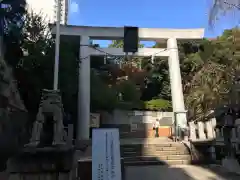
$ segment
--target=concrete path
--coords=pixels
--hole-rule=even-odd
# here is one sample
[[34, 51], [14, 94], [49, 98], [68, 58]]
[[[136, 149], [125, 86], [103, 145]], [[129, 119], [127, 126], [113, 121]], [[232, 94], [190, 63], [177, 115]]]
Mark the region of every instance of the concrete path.
[[138, 166], [136, 167], [132, 166], [126, 167], [126, 179], [124, 180], [240, 180], [240, 175], [233, 173], [228, 172], [221, 167], [215, 166], [203, 166], [185, 165], [169, 166], [166, 165], [162, 166]]

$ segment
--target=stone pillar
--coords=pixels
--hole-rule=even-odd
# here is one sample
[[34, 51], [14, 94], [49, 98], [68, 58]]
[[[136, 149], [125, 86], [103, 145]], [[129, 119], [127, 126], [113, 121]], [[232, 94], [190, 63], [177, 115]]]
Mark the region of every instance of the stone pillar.
[[211, 121], [210, 119], [213, 131], [213, 138], [214, 138], [218, 137], [216, 135], [216, 118], [214, 117], [215, 118], [211, 118]]
[[169, 38], [167, 42], [167, 47], [169, 51], [169, 56], [168, 60], [169, 68], [170, 79], [171, 87], [172, 103], [173, 107], [173, 112], [175, 112], [176, 113], [175, 117], [177, 121], [177, 124], [182, 128], [186, 128], [187, 126], [186, 109], [185, 111], [183, 92], [182, 87], [182, 83], [180, 67], [178, 50], [177, 45], [177, 40], [174, 38]]
[[237, 139], [239, 143], [240, 141], [240, 126], [239, 125], [235, 128], [237, 128]]
[[74, 129], [73, 128], [73, 124], [69, 124], [68, 126], [67, 139], [67, 144], [68, 146], [72, 146], [73, 140], [73, 135]]
[[194, 122], [189, 122], [189, 128], [190, 134], [190, 138], [192, 141], [196, 140], [196, 126]]
[[231, 141], [235, 143], [237, 139], [236, 130], [236, 128], [232, 128], [232, 132]]
[[89, 139], [89, 133], [90, 127], [89, 129], [90, 119], [90, 57], [89, 46], [85, 46], [89, 44], [89, 37], [82, 36], [80, 42], [80, 53], [79, 72], [78, 93], [78, 112], [77, 133], [77, 140], [88, 139]]
[[209, 150], [210, 150], [211, 158], [212, 160], [216, 160], [216, 157], [215, 146], [211, 146]]
[[199, 120], [198, 125], [199, 139], [201, 140], [205, 140], [206, 138], [206, 136], [204, 132], [204, 126], [203, 122], [200, 121]]
[[208, 138], [209, 139], [213, 139], [214, 137], [213, 127], [211, 122], [211, 118], [209, 121], [206, 121], [206, 127]]
[[221, 133], [219, 128], [216, 128], [215, 137], [217, 139], [222, 138]]

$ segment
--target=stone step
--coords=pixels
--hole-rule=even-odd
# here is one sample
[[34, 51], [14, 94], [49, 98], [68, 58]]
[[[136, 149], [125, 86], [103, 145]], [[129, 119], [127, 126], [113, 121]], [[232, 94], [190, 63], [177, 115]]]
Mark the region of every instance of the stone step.
[[133, 154], [129, 154], [121, 157], [128, 158], [143, 157], [153, 157], [158, 159], [167, 160], [191, 160], [191, 155], [187, 154], [183, 155], [175, 155], [177, 154], [173, 155], [172, 154], [170, 155], [165, 155], [149, 154], [139, 155]]
[[183, 146], [179, 147], [121, 147], [121, 150], [125, 152], [138, 151], [187, 151], [189, 150], [185, 147], [181, 147]]
[[[170, 152], [175, 153], [185, 153], [183, 154], [191, 152], [187, 149], [156, 149], [158, 150], [154, 149], [146, 149], [140, 152], [145, 153], [166, 153], [164, 152], [168, 153], [172, 153]], [[130, 151], [126, 151], [124, 152], [128, 152]]]
[[126, 149], [137, 149], [135, 148], [140, 149], [162, 149], [162, 148], [166, 149], [170, 148], [168, 149], [184, 149], [188, 148], [184, 145], [180, 143], [172, 144], [163, 143], [161, 144], [143, 144], [145, 145], [137, 144], [121, 145], [121, 148]]
[[157, 151], [153, 152], [123, 152], [121, 153], [123, 157], [138, 156], [142, 156], [140, 155], [146, 156], [144, 155], [148, 156], [147, 155], [159, 156], [163, 155], [162, 156], [179, 155], [190, 155], [190, 154], [187, 150], [186, 152], [180, 151]]
[[191, 156], [189, 155], [171, 155], [167, 156], [161, 155], [160, 155], [156, 156], [156, 157], [163, 160], [191, 160]]
[[147, 143], [147, 142], [143, 144], [130, 143], [132, 144], [121, 144], [122, 147], [141, 147], [145, 148], [156, 147], [185, 147], [185, 145], [181, 143], [177, 142], [170, 142], [154, 143]]
[[155, 157], [145, 157], [141, 156], [143, 157], [126, 158], [124, 158], [124, 164], [128, 166], [132, 166], [145, 165], [167, 165], [165, 164], [172, 165], [189, 164], [191, 163], [191, 160], [162, 160]]
[[187, 149], [184, 147], [153, 147], [151, 148], [144, 148], [146, 149], [158, 151], [184, 151]]
[[177, 154], [187, 154], [185, 153], [189, 154], [190, 153], [188, 149], [175, 150], [171, 149], [173, 150], [169, 149], [160, 149], [156, 150], [152, 149], [143, 149], [145, 150], [134, 149], [128, 150], [122, 149], [121, 151], [122, 155], [124, 153], [132, 153], [134, 152], [140, 154], [156, 153], [163, 154], [161, 153], [165, 154], [163, 153], [170, 154], [168, 153], [172, 154], [170, 153]]
[[152, 144], [144, 144], [143, 147], [149, 147], [147, 148], [152, 147], [185, 147], [184, 144], [177, 142], [166, 142], [166, 143]]
[[125, 164], [130, 166], [133, 165], [157, 165], [170, 164], [168, 165], [190, 164], [191, 162], [191, 157], [190, 153], [188, 149], [184, 144], [177, 142], [170, 142], [154, 143], [150, 142], [152, 143], [138, 144], [127, 144], [121, 145], [121, 154], [124, 159]]
[[167, 159], [166, 164], [171, 165], [184, 165], [191, 164], [191, 160], [168, 160]]

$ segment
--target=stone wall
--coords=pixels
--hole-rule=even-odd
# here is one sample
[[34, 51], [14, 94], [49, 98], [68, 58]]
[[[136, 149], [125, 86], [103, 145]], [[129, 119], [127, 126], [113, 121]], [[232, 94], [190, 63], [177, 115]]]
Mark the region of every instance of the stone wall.
[[101, 114], [101, 126], [104, 127], [108, 128], [113, 127], [119, 128], [120, 136], [122, 138], [150, 138], [155, 136], [155, 132], [153, 129], [153, 124], [157, 118], [158, 120], [159, 118], [160, 122], [161, 128], [159, 128], [159, 135], [162, 136], [170, 136], [171, 134], [171, 126], [173, 123], [173, 113], [171, 112], [167, 112], [145, 111], [129, 111], [115, 110], [112, 114], [106, 113]]
[[[162, 126], [168, 126], [168, 125], [173, 123], [173, 116], [174, 118], [173, 112], [169, 112], [151, 111], [130, 111], [118, 110], [114, 110], [113, 113], [103, 113], [102, 116], [102, 124], [122, 124], [141, 123], [152, 123], [157, 119], [159, 119]], [[168, 123], [167, 125], [165, 122], [163, 122], [164, 124], [161, 123], [161, 119], [168, 117], [170, 119]]]

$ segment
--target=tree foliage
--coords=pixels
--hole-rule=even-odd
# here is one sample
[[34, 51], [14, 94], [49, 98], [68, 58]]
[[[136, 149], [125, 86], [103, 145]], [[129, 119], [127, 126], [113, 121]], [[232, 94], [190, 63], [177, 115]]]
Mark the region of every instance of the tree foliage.
[[15, 33], [18, 34], [19, 32], [17, 29], [21, 27], [23, 24], [23, 16], [25, 13], [26, 0], [1, 0], [0, 3], [0, 17], [1, 27], [0, 25], [1, 32], [3, 32], [6, 34], [10, 33], [10, 31], [16, 30]]
[[[208, 112], [221, 104], [224, 104], [228, 102], [230, 98], [229, 95], [229, 91], [231, 90], [233, 82], [233, 78], [238, 70], [240, 61], [237, 51], [236, 46], [238, 46], [239, 42], [235, 43], [236, 44], [232, 43], [232, 39], [233, 33], [236, 33], [236, 30], [226, 30], [223, 35], [214, 40], [210, 41], [204, 40], [202, 43], [204, 50], [196, 53], [187, 55], [187, 57], [183, 60], [191, 63], [187, 65], [192, 67], [190, 72], [191, 76], [190, 77], [185, 75], [183, 78], [185, 82], [184, 83], [185, 97], [188, 108], [191, 114], [196, 118], [200, 117], [204, 117]], [[238, 34], [240, 33], [238, 29]]]
[[[170, 91], [167, 60], [156, 58], [153, 63], [150, 56], [145, 58], [139, 57], [133, 57], [130, 59], [123, 59], [121, 70], [124, 72], [122, 75], [128, 77], [129, 80], [125, 82], [131, 82], [131, 86], [123, 91], [122, 90], [122, 94], [132, 92], [133, 95], [129, 96], [133, 99], [127, 101], [138, 102], [134, 98], [136, 93], [139, 95], [138, 106], [133, 106], [132, 108], [136, 107], [144, 109], [148, 109], [149, 108], [144, 101], [149, 101], [158, 98], [167, 100], [170, 105], [171, 103]], [[122, 48], [123, 46], [123, 41], [113, 41], [109, 47]], [[160, 109], [164, 109], [166, 107], [164, 106], [158, 107], [160, 111]], [[131, 88], [136, 85], [135, 92]], [[140, 49], [144, 44], [139, 44]]]

